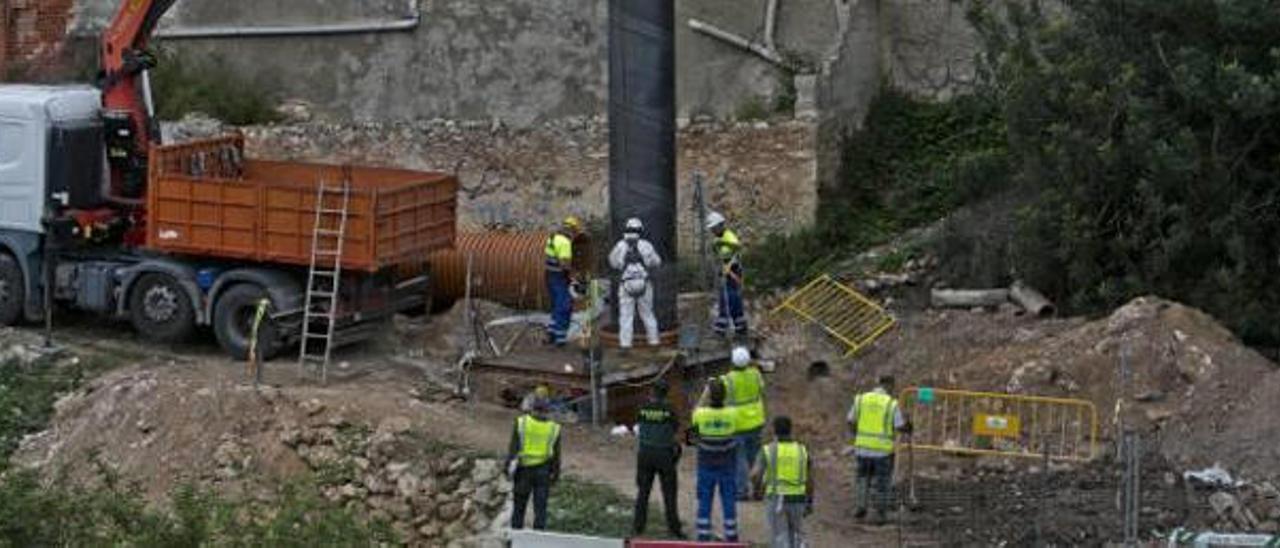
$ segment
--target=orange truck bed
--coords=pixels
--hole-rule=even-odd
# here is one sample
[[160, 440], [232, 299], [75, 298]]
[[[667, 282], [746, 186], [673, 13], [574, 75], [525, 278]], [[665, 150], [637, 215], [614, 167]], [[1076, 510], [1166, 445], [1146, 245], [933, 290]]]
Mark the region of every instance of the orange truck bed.
[[[153, 148], [149, 161], [147, 248], [168, 253], [297, 265], [310, 265], [319, 184], [339, 187], [348, 176], [351, 184], [342, 260], [342, 268], [370, 272], [425, 263], [429, 253], [454, 246], [458, 182], [455, 177], [444, 174], [398, 169], [250, 160], [243, 157], [243, 137], [235, 136]], [[341, 208], [341, 194], [326, 194], [325, 208]]]

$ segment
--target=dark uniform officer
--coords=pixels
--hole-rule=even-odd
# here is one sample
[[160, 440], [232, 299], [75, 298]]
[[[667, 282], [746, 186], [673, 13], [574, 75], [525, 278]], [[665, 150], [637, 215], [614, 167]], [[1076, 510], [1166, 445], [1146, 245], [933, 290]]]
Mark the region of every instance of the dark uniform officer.
[[655, 475], [659, 477], [668, 530], [673, 537], [685, 539], [678, 516], [677, 495], [677, 463], [682, 450], [676, 439], [679, 423], [668, 402], [668, 385], [660, 379], [654, 386], [651, 400], [638, 410], [637, 433], [638, 440], [637, 471], [638, 494], [635, 507], [633, 528], [635, 536], [643, 536], [646, 527], [649, 496]]

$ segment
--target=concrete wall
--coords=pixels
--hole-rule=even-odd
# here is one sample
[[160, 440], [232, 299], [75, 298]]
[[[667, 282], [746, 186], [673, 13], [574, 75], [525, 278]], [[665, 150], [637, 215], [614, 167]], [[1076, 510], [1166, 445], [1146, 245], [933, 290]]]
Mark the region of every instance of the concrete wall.
[[[161, 40], [193, 57], [218, 58], [252, 80], [280, 91], [283, 97], [305, 99], [336, 119], [375, 120], [430, 119], [498, 119], [518, 128], [560, 118], [601, 114], [606, 100], [606, 0], [260, 0], [253, 2], [217, 2], [182, 0], [161, 25], [163, 30], [236, 26], [303, 25], [396, 20], [420, 10], [421, 26], [406, 32], [314, 37], [301, 36]], [[779, 50], [816, 68], [838, 54], [826, 87], [827, 97], [846, 103], [865, 102], [863, 81], [878, 84], [882, 75], [895, 84], [928, 95], [947, 95], [951, 84], [971, 76], [970, 51], [963, 5], [944, 0], [779, 0], [775, 34]], [[677, 0], [677, 93], [680, 117], [727, 117], [768, 106], [789, 89], [788, 74], [753, 54], [690, 29], [687, 21], [696, 18], [751, 40], [764, 41], [766, 0]], [[75, 0], [70, 32], [77, 35], [95, 35], [109, 19], [117, 0]], [[867, 64], [866, 58], [886, 60], [881, 64]]]
[[966, 17], [970, 1], [910, 0], [895, 0], [882, 3], [880, 19], [880, 34], [886, 38], [882, 44], [882, 54], [887, 81], [896, 88], [918, 96], [940, 99], [945, 99], [972, 86], [976, 77], [974, 56], [980, 46], [976, 34]]

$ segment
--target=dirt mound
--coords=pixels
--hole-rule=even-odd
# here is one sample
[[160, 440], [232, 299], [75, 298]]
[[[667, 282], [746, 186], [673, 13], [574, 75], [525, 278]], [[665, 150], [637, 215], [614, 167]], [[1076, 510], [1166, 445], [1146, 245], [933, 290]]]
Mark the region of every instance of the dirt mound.
[[867, 389], [879, 374], [896, 374], [899, 386], [913, 385], [1086, 399], [1098, 407], [1102, 442], [1114, 439], [1118, 418], [1145, 435], [1152, 434], [1161, 439], [1161, 451], [1173, 462], [1190, 470], [1220, 463], [1234, 473], [1255, 477], [1268, 476], [1280, 468], [1280, 419], [1280, 373], [1274, 364], [1244, 345], [1208, 315], [1190, 307], [1148, 296], [1123, 306], [1108, 317], [1092, 321], [1079, 319], [1042, 321], [1008, 312], [925, 311], [901, 313], [899, 326], [845, 368], [836, 367], [831, 378], [812, 382], [802, 371], [808, 362], [829, 358], [838, 351], [822, 335], [796, 325], [775, 323], [766, 351], [783, 360], [782, 374], [777, 375], [780, 408], [789, 406], [802, 417], [810, 434], [838, 441], [844, 437], [843, 413], [855, 391]]
[[138, 485], [150, 501], [162, 501], [179, 485], [197, 485], [256, 498], [271, 497], [271, 487], [298, 477], [311, 477], [325, 497], [390, 524], [400, 537], [413, 544], [498, 546], [492, 539], [509, 518], [504, 504], [510, 489], [499, 460], [426, 437], [408, 416], [422, 415], [423, 406], [405, 398], [394, 386], [277, 389], [217, 380], [217, 375], [176, 364], [160, 369], [130, 369], [103, 376], [86, 389], [62, 398], [56, 405], [57, 414], [51, 429], [26, 439], [12, 461], [74, 485], [96, 485], [112, 476]]
[[1258, 476], [1280, 471], [1280, 444], [1273, 443], [1280, 430], [1275, 414], [1280, 408], [1280, 375], [1273, 364], [1247, 347], [1209, 316], [1193, 308], [1147, 296], [1133, 301], [1105, 317], [1045, 339], [1019, 344], [989, 353], [954, 369], [953, 377], [957, 385], [972, 389], [1086, 399], [1098, 405], [1103, 439], [1113, 439], [1117, 421], [1162, 438], [1161, 451], [1175, 463], [1187, 467], [1202, 467], [1220, 463], [1236, 473]]
[[272, 387], [259, 391], [232, 383], [212, 386], [174, 374], [174, 369], [133, 369], [113, 373], [91, 382], [86, 388], [66, 396], [55, 404], [56, 418], [50, 429], [26, 439], [13, 459], [16, 463], [36, 467], [77, 483], [92, 484], [100, 478], [103, 467], [126, 478], [150, 478], [144, 485], [149, 498], [160, 498], [181, 483], [219, 483], [231, 489], [243, 487], [244, 470], [284, 476], [305, 470], [304, 462], [278, 441], [280, 422], [300, 420], [308, 416], [302, 406]]
[[[1156, 298], [1140, 298], [1104, 317], [1040, 320], [1013, 311], [894, 310], [899, 325], [852, 361], [839, 358], [844, 350], [823, 333], [784, 316], [767, 316], [761, 324], [767, 336], [762, 352], [778, 361], [778, 372], [770, 377], [769, 412], [791, 414], [800, 437], [814, 446], [818, 472], [826, 478], [818, 488], [820, 499], [845, 508], [852, 506], [850, 458], [845, 455], [848, 428], [843, 419], [854, 394], [869, 389], [880, 374], [895, 374], [899, 387], [922, 386], [1086, 399], [1097, 405], [1101, 430], [1100, 453], [1109, 453], [1116, 432], [1115, 419], [1122, 416], [1147, 441], [1143, 446], [1158, 460], [1159, 482], [1166, 482], [1164, 471], [1176, 476], [1217, 463], [1252, 482], [1273, 477], [1280, 468], [1280, 406], [1280, 372], [1267, 360], [1242, 344], [1212, 318], [1198, 310]], [[1087, 525], [1101, 507], [1114, 507], [1115, 479], [1107, 487], [1063, 499], [1058, 507], [1064, 515], [1082, 518], [1065, 522], [1060, 538], [1100, 538], [1113, 528]], [[829, 375], [812, 377], [808, 365], [819, 360], [829, 361]], [[1121, 389], [1123, 366], [1129, 368], [1129, 390]], [[1115, 463], [1100, 464], [1094, 476], [1118, 468]], [[1204, 508], [1207, 493], [1191, 499]], [[924, 469], [946, 459], [935, 459], [916, 470]], [[987, 540], [1012, 538], [995, 533]], [[952, 485], [961, 493], [972, 486]], [[1090, 484], [1087, 472], [1079, 481]]]

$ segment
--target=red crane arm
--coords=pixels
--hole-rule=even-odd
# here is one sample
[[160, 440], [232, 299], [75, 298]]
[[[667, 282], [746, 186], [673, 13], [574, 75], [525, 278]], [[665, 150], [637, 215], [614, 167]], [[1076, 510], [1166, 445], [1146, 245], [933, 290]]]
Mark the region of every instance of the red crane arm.
[[104, 32], [101, 39], [100, 59], [103, 76], [101, 84], [105, 109], [109, 111], [121, 111], [129, 113], [136, 133], [138, 150], [145, 151], [152, 141], [158, 141], [158, 135], [153, 135], [152, 119], [141, 93], [138, 75], [155, 64], [152, 57], [146, 50], [146, 46], [160, 18], [172, 7], [176, 0], [123, 0], [111, 24]]

